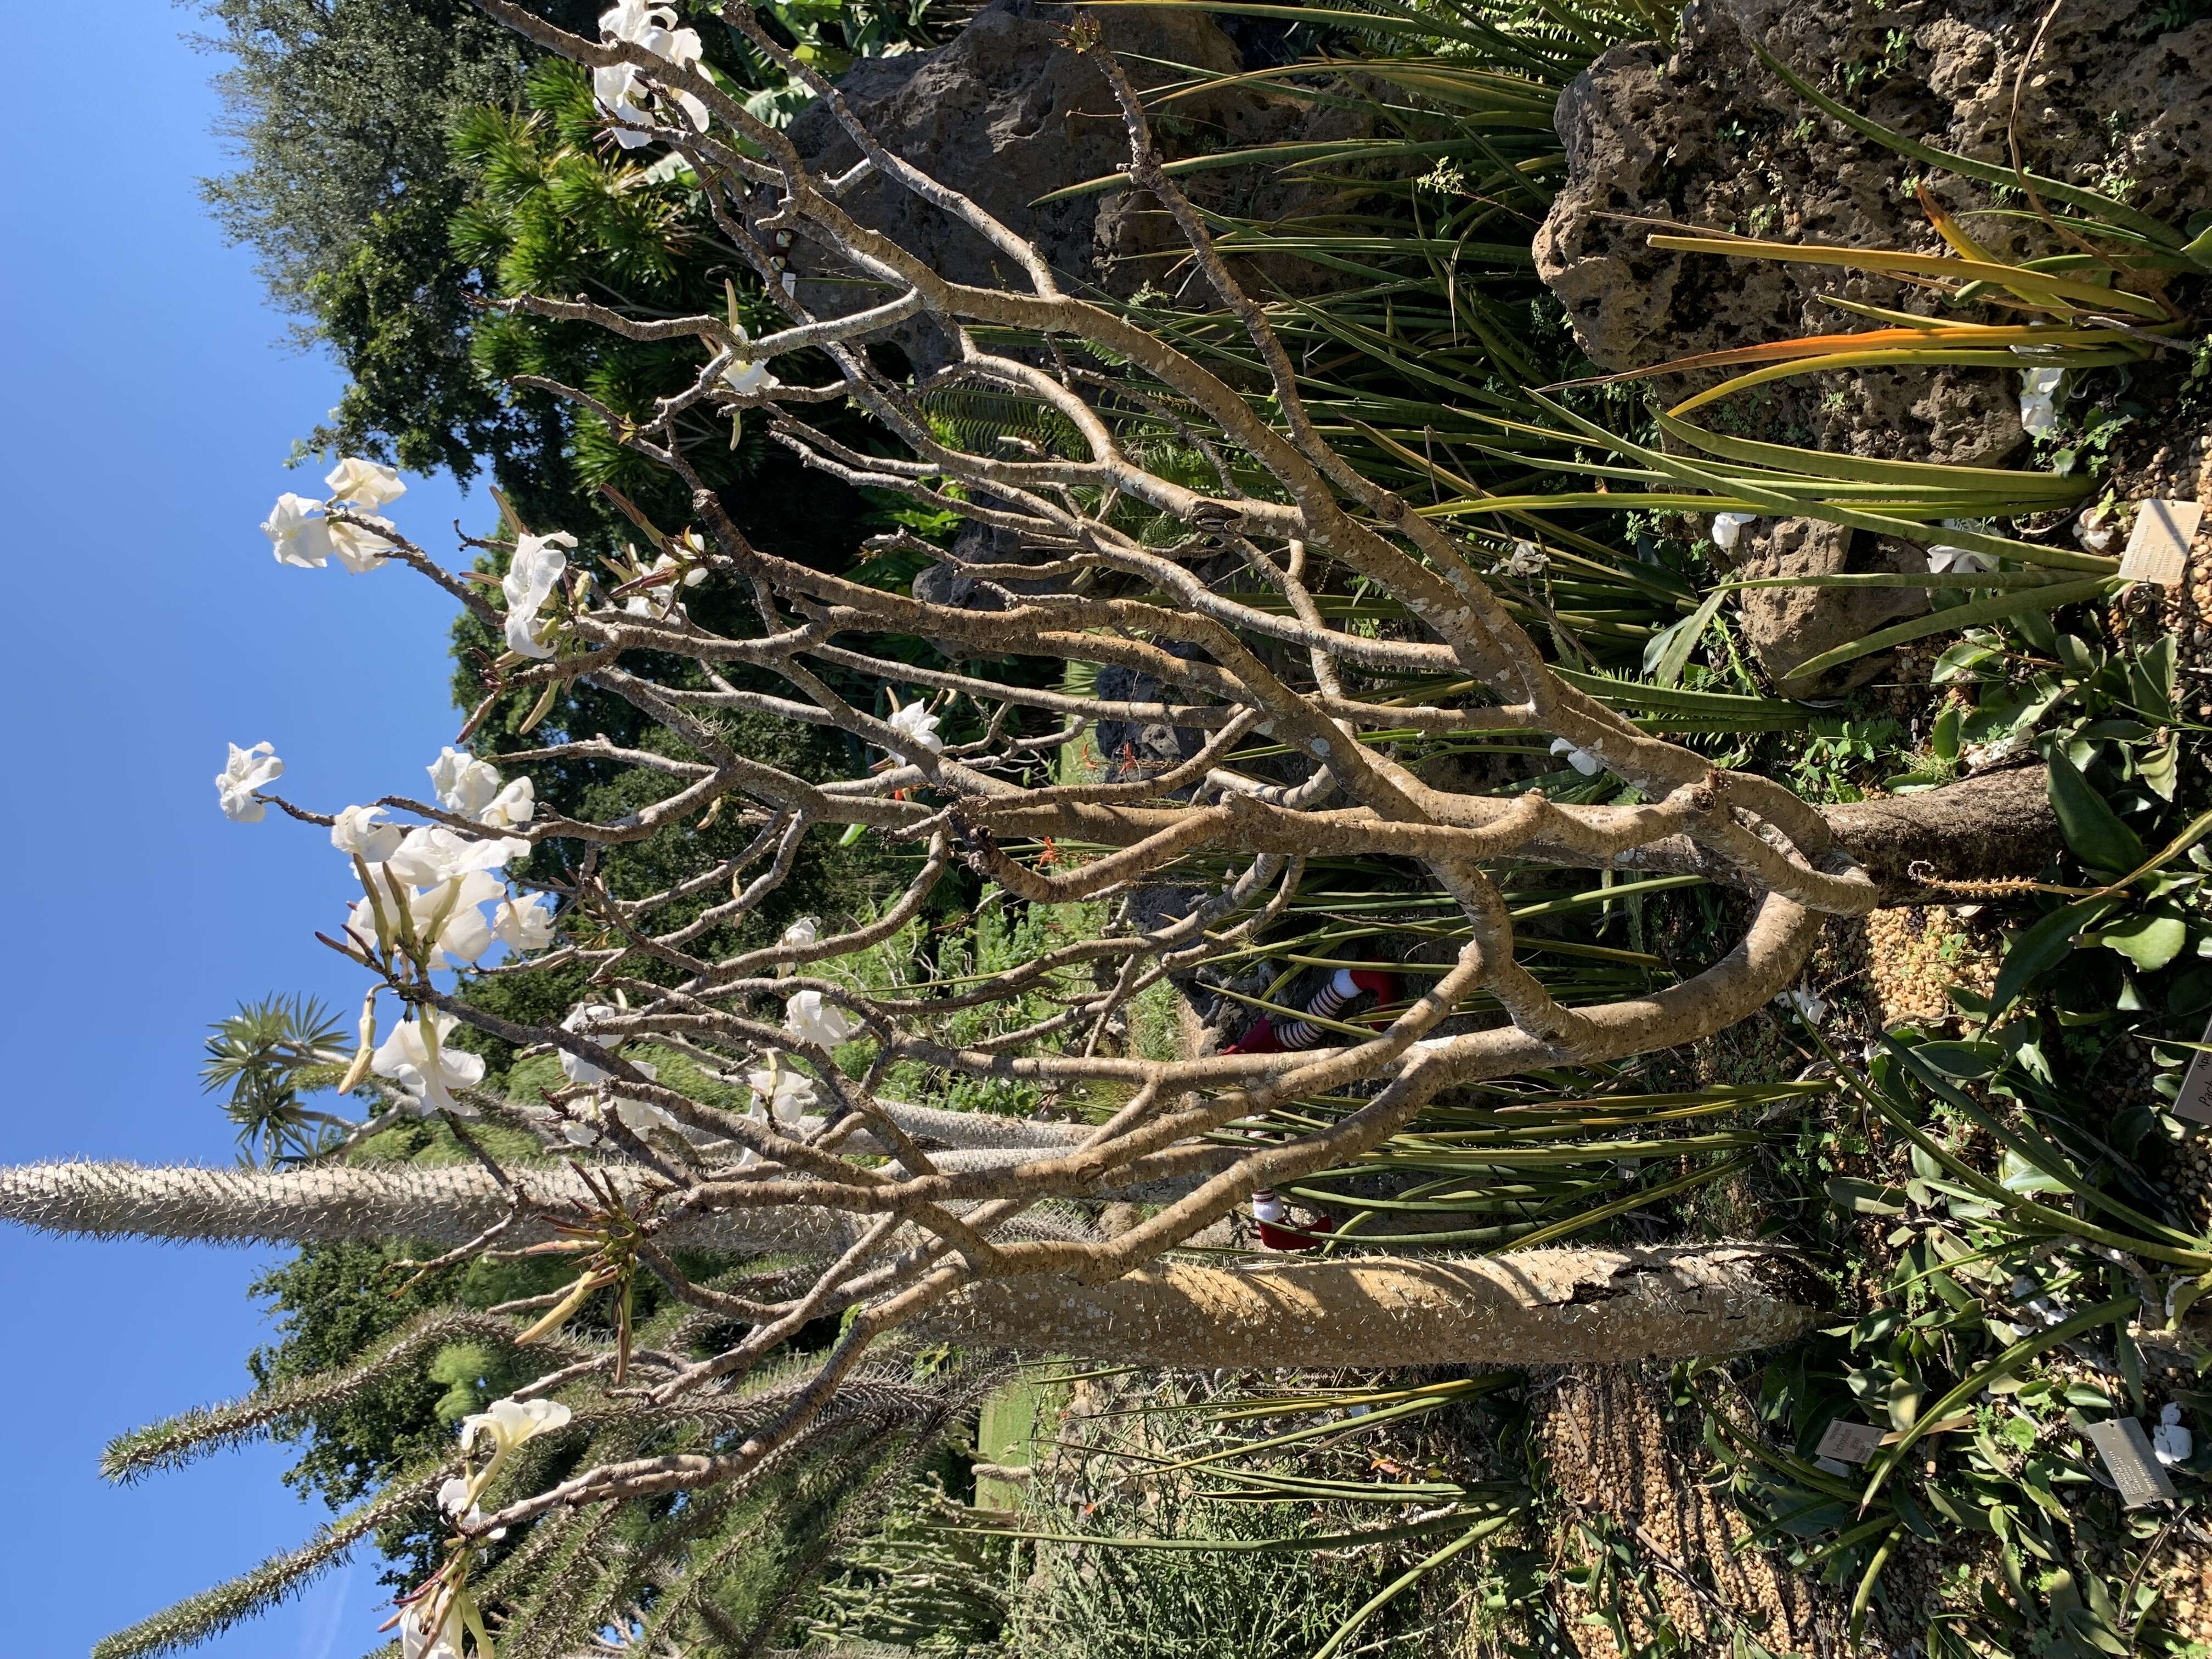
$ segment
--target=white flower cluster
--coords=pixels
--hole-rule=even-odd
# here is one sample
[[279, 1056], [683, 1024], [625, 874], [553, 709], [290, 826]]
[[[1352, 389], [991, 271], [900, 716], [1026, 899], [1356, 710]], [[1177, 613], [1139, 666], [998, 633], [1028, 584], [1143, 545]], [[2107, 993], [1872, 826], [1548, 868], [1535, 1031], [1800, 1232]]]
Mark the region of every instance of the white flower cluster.
[[[483, 1518], [477, 1500], [487, 1491], [512, 1451], [536, 1436], [563, 1428], [573, 1419], [570, 1407], [542, 1398], [524, 1401], [511, 1398], [494, 1402], [485, 1412], [465, 1417], [459, 1430], [463, 1453], [471, 1450], [480, 1437], [489, 1442], [492, 1452], [482, 1469], [447, 1479], [436, 1494], [440, 1508], [453, 1522], [478, 1522]], [[409, 1601], [398, 1622], [403, 1659], [461, 1659], [465, 1636], [475, 1611], [472, 1601], [459, 1587], [446, 1584], [441, 1574]], [[494, 1541], [505, 1536], [505, 1528], [495, 1528], [486, 1535]]]
[[331, 496], [321, 501], [288, 492], [280, 495], [262, 530], [270, 541], [277, 562], [305, 568], [321, 568], [334, 556], [348, 571], [360, 574], [380, 565], [393, 543], [361, 526], [334, 522], [326, 515], [334, 511], [352, 514], [387, 532], [394, 527], [376, 511], [407, 490], [394, 469], [356, 458], [344, 459], [325, 477]]
[[[818, 1101], [813, 1079], [787, 1066], [781, 1055], [771, 1051], [763, 1065], [744, 1074], [754, 1097], [749, 1115], [787, 1127], [797, 1126]], [[787, 1003], [784, 1029], [799, 1042], [828, 1049], [848, 1040], [862, 1028], [859, 1020], [825, 1000], [821, 991], [810, 989], [795, 994]], [[600, 1122], [610, 1109], [631, 1133], [642, 1136], [653, 1128], [680, 1135], [683, 1126], [662, 1107], [603, 1091], [595, 1109]], [[623, 1039], [607, 1040], [596, 1035], [602, 1025], [618, 1018], [621, 1011], [606, 1004], [587, 1003], [574, 1007], [562, 1022], [562, 1029], [619, 1053]], [[610, 1081], [605, 1067], [563, 1048], [557, 1056], [562, 1073], [571, 1084], [596, 1087]], [[601, 1133], [592, 1121], [573, 1121], [562, 1126], [565, 1137], [575, 1145], [595, 1145]], [[786, 931], [783, 944], [812, 944], [816, 924], [807, 917]], [[650, 1062], [624, 1056], [627, 1065], [649, 1080], [658, 1080], [658, 1068]], [[738, 1167], [750, 1168], [759, 1160], [748, 1151]]]
[[[543, 895], [514, 896], [496, 872], [531, 850], [528, 840], [507, 834], [473, 839], [442, 823], [408, 829], [384, 822], [382, 807], [352, 805], [337, 813], [330, 831], [332, 846], [357, 861], [368, 878], [367, 891], [349, 909], [345, 929], [361, 946], [388, 953], [409, 933], [428, 959], [422, 965], [474, 963], [496, 940], [515, 952], [542, 949], [552, 941], [553, 907]], [[452, 1016], [429, 1009], [399, 1024], [374, 1052], [371, 1068], [412, 1097], [417, 1110], [474, 1114], [452, 1091], [480, 1082], [485, 1067], [480, 1057], [450, 1049], [444, 1042], [455, 1023]], [[529, 823], [535, 812], [534, 787], [527, 777], [505, 781], [495, 768], [450, 747], [428, 769], [441, 806], [493, 831], [508, 830]], [[405, 928], [393, 910], [404, 902]]]
[[[708, 573], [704, 565], [690, 565], [679, 577], [672, 575], [624, 599], [625, 613], [661, 622], [682, 619], [684, 616], [681, 596], [683, 589], [696, 587], [705, 580]], [[644, 573], [645, 577], [658, 577], [679, 568], [679, 560], [665, 552]]]
[[1789, 1007], [1807, 1026], [1818, 1027], [1829, 1012], [1830, 1003], [1816, 991], [1804, 987], [1793, 987], [1771, 999], [1776, 1005]]
[[[633, 1099], [602, 1097], [601, 1110], [611, 1109], [629, 1131], [641, 1137], [653, 1128], [680, 1135], [682, 1127], [676, 1119], [659, 1106]], [[590, 1003], [574, 1006], [561, 1023], [563, 1030], [599, 1041], [602, 1046], [617, 1053], [622, 1046], [620, 1038], [611, 1042], [597, 1036], [596, 1027], [603, 1021], [615, 1018], [621, 1011], [610, 1005]], [[599, 1085], [609, 1078], [605, 1067], [562, 1048], [557, 1057], [564, 1075], [572, 1084]], [[566, 1136], [574, 1145], [592, 1145], [599, 1139], [599, 1131], [587, 1123], [573, 1121], [563, 1127]], [[641, 1060], [628, 1059], [626, 1063], [648, 1080], [658, 1080], [657, 1066]]]
[[[622, 0], [599, 18], [602, 38], [609, 45], [632, 45], [678, 69], [690, 69], [698, 64], [703, 46], [696, 29], [674, 27], [678, 16], [672, 7], [649, 5], [646, 0]], [[595, 100], [617, 122], [612, 134], [622, 149], [637, 149], [652, 142], [653, 117], [647, 107], [655, 89], [637, 64], [622, 64], [595, 68], [592, 77]], [[690, 91], [663, 89], [662, 95], [672, 100], [695, 130], [704, 133], [709, 122], [705, 103]]]

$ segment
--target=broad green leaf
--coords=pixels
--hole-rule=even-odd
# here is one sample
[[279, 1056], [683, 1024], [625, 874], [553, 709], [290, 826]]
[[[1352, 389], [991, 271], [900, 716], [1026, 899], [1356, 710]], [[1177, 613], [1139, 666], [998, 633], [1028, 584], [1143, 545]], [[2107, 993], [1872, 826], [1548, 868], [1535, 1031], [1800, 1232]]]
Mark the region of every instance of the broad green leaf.
[[2146, 911], [2100, 928], [2098, 942], [2127, 957], [2140, 969], [2148, 972], [2165, 967], [2180, 953], [2189, 939], [2186, 922], [2178, 915]]
[[2091, 868], [2118, 872], [2130, 872], [2142, 865], [2149, 855], [2135, 832], [2125, 825], [2090, 785], [2063, 751], [2054, 746], [2048, 767], [2048, 794], [2068, 847]]
[[1910, 1051], [1928, 1065], [1950, 1077], [1972, 1079], [1986, 1076], [2001, 1063], [2004, 1054], [1995, 1043], [1977, 1042], [1937, 1041], [1917, 1044]]
[[1931, 751], [1941, 759], [1948, 762], [1958, 759], [1960, 748], [1960, 729], [1961, 715], [1960, 705], [1948, 702], [1935, 722], [1930, 739]]
[[1990, 1014], [1992, 1018], [2010, 1005], [2035, 978], [2062, 963], [2071, 950], [2075, 935], [2118, 906], [2117, 896], [2078, 900], [2039, 920], [2015, 937], [2004, 956], [1990, 1000]]
[[1825, 1187], [1831, 1199], [1842, 1209], [1862, 1214], [1897, 1215], [1904, 1213], [1907, 1196], [1902, 1189], [1848, 1177], [1830, 1178]]

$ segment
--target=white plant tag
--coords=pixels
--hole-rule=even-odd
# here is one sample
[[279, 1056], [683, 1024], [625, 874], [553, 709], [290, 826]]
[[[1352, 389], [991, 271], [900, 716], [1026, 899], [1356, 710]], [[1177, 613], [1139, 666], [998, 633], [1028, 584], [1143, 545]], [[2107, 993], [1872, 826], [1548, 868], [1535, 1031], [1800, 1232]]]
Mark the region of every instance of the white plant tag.
[[2116, 1483], [2124, 1507], [2133, 1509], [2176, 1498], [2175, 1490], [2155, 1458], [2150, 1442], [2139, 1421], [2133, 1418], [2121, 1418], [2093, 1424], [2086, 1431], [2086, 1437], [2098, 1451]]
[[1816, 1456], [1854, 1465], [1866, 1465], [1882, 1442], [1885, 1431], [1867, 1425], [1838, 1419], [1831, 1423], [1816, 1447]]
[[2183, 581], [2187, 551], [2202, 518], [2203, 506], [2196, 501], [2152, 499], [2139, 503], [2139, 510], [2118, 573], [2123, 579], [2148, 581], [2170, 587]]
[[[2212, 1054], [2201, 1048], [2193, 1053], [2172, 1108], [2175, 1115], [2194, 1121], [2212, 1124]], [[2209, 1024], [2200, 1041], [2212, 1046], [2212, 1024]]]

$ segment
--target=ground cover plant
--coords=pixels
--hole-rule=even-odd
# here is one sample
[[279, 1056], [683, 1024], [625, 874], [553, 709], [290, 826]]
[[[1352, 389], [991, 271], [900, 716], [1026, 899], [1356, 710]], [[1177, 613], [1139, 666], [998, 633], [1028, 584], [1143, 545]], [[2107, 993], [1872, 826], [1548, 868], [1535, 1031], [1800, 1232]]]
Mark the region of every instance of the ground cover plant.
[[[1128, 173], [1179, 228], [1188, 281], [1112, 303], [1072, 295], [1030, 241], [886, 150], [787, 42], [732, 15], [752, 50], [836, 112], [863, 163], [826, 179], [714, 76], [673, 14], [618, 6], [593, 40], [493, 0], [484, 10], [576, 65], [567, 118], [667, 147], [750, 278], [678, 315], [515, 288], [496, 308], [662, 349], [684, 377], [645, 408], [535, 376], [672, 485], [606, 493], [631, 543], [587, 546], [515, 503], [457, 577], [386, 519], [398, 480], [354, 459], [266, 526], [289, 563], [408, 566], [447, 589], [484, 642], [466, 739], [497, 718], [507, 740], [440, 757], [432, 793], [326, 812], [278, 797], [275, 757], [238, 750], [219, 787], [226, 812], [322, 825], [362, 884], [332, 943], [368, 975], [356, 1042], [299, 1005], [249, 1009], [217, 1033], [207, 1077], [269, 1169], [228, 1173], [55, 1165], [0, 1176], [9, 1213], [49, 1228], [315, 1245], [274, 1288], [295, 1322], [253, 1396], [119, 1441], [122, 1476], [240, 1436], [309, 1426], [305, 1478], [358, 1509], [301, 1553], [113, 1640], [117, 1654], [176, 1647], [285, 1592], [372, 1531], [404, 1570], [403, 1651], [753, 1651], [796, 1642], [1178, 1650], [1804, 1651], [1918, 1640], [1927, 1651], [2186, 1651], [2166, 1563], [2195, 1546], [2183, 1361], [2212, 1250], [2171, 1115], [2186, 1022], [2209, 1005], [2192, 694], [2166, 612], [2117, 576], [2110, 471], [1954, 466], [1820, 452], [1686, 417], [1770, 382], [1760, 370], [1658, 412], [1578, 374], [1502, 228], [1540, 205], [1557, 91], [1642, 17], [1333, 11], [1328, 60], [1268, 71], [1297, 95], [1381, 105], [1395, 136], [1265, 162], [1340, 168], [1338, 207], [1296, 235], [1196, 208], [1152, 147], [1146, 104], [1085, 19], [1066, 33], [1124, 112]], [[1836, 264], [1912, 269], [1960, 307], [2024, 307], [2037, 323], [1871, 321], [1940, 339], [1873, 349], [1914, 363], [2059, 349], [2074, 387], [2192, 341], [2190, 234], [2074, 189], [2075, 233], [2121, 244], [2109, 284], [1977, 255], [1810, 249]], [[1930, 589], [1930, 612], [1796, 666], [1802, 678], [1928, 639], [1923, 672], [1838, 710], [1784, 696], [1743, 653], [1721, 553], [1757, 520], [1817, 520], [1926, 549], [1926, 572], [1811, 580]], [[1701, 1429], [1721, 1557], [1771, 1554], [1805, 1589], [1755, 1596], [1575, 1463], [1570, 1389], [1544, 1366], [1681, 1361], [1633, 1413], [1665, 1467], [1668, 1420]], [[1197, 1431], [1013, 1466], [959, 1438], [1012, 1352], [1184, 1372], [1116, 1413]], [[741, 528], [699, 460], [750, 435], [909, 510], [844, 574]], [[1847, 1010], [1846, 923], [1902, 905], [1977, 908], [1911, 1019]], [[1003, 287], [952, 282], [840, 205], [872, 173], [968, 226], [1018, 276]], [[2184, 1503], [2146, 1517], [2106, 1497], [2081, 1428], [2165, 1407]], [[790, 891], [802, 859], [864, 847], [872, 882], [806, 915]], [[1862, 1473], [1819, 1468], [1806, 1451], [1847, 1410], [1893, 1437]], [[1323, 301], [1267, 287], [1261, 249], [1350, 279]], [[1795, 374], [1884, 366], [1828, 338], [1768, 353]], [[2039, 359], [2019, 386], [2023, 410], [2075, 421]], [[936, 343], [896, 372], [866, 345], [902, 329]], [[1779, 257], [1772, 242], [1658, 233], [1727, 257]], [[375, 1105], [338, 1122], [299, 1097], [331, 1085]], [[1246, 1206], [1299, 1257], [1247, 1249]], [[1321, 990], [1354, 973], [1367, 1000], [1316, 1012]]]

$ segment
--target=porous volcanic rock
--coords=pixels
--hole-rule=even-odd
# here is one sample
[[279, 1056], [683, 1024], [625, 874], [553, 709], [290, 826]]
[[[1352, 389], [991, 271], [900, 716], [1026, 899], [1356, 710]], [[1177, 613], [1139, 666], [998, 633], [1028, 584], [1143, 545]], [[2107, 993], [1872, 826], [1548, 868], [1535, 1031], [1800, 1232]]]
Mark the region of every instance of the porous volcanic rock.
[[[2014, 80], [2045, 6], [1979, 0], [1691, 0], [1675, 45], [1631, 44], [1604, 53], [1562, 97], [1556, 124], [1569, 152], [1570, 174], [1534, 243], [1537, 265], [1593, 361], [1609, 371], [1644, 368], [1682, 355], [1874, 325], [1821, 303], [1829, 295], [1928, 313], [1938, 302], [1926, 289], [1819, 265], [1655, 251], [1645, 246], [1651, 218], [1784, 240], [1943, 252], [1912, 194], [1917, 179], [1988, 247], [2014, 256], [2064, 251], [2054, 234], [2032, 217], [1996, 217], [1990, 187], [1928, 169], [1814, 111], [1756, 60], [1753, 40], [1846, 104], [1910, 138], [2002, 165]], [[2019, 121], [2023, 161], [2033, 171], [2112, 192], [2179, 227], [2212, 202], [2212, 18], [2161, 30], [2156, 11], [2128, 0], [2073, 0], [2058, 12], [2022, 88]], [[1832, 449], [1984, 465], [1999, 463], [2022, 446], [2014, 376], [2002, 372], [1947, 368], [1826, 374], [1753, 389], [1700, 415], [1717, 428]], [[1670, 400], [1717, 379], [1711, 371], [1662, 383]]]
[[[1054, 191], [1112, 174], [1129, 160], [1127, 131], [1110, 90], [1096, 66], [1065, 46], [1068, 9], [1030, 0], [992, 0], [944, 47], [858, 64], [838, 84], [853, 112], [891, 152], [963, 193], [1040, 247], [1067, 292], [1103, 289], [1126, 298], [1149, 281], [1179, 293], [1197, 278], [1173, 222], [1148, 193], [1127, 189], [1039, 204]], [[1248, 84], [1180, 97], [1152, 112], [1154, 140], [1167, 159], [1297, 139], [1367, 136], [1372, 122], [1363, 112], [1327, 108]], [[854, 188], [842, 203], [863, 223], [884, 232], [953, 282], [1024, 287], [1019, 267], [976, 232], [890, 181], [875, 177]], [[1229, 32], [1199, 13], [1117, 9], [1098, 14], [1107, 40], [1139, 88], [1187, 79], [1170, 64], [1229, 74], [1249, 66]], [[1291, 218], [1322, 186], [1279, 180], [1270, 166], [1202, 170], [1184, 179], [1184, 188], [1206, 208], [1268, 221]], [[859, 160], [860, 150], [819, 102], [793, 122], [793, 142], [822, 174], [833, 176]], [[805, 281], [830, 263], [801, 246], [789, 254], [808, 302], [833, 315], [863, 302], [846, 284]], [[1273, 282], [1310, 292], [1330, 279], [1303, 261], [1272, 260], [1265, 275]], [[921, 330], [905, 331], [901, 342], [926, 362], [943, 358]]]
[[[1798, 676], [1797, 665], [1896, 621], [1924, 613], [1929, 607], [1925, 592], [1917, 588], [1784, 587], [1745, 589], [1739, 597], [1740, 615], [1746, 641], [1784, 696], [1838, 695], [1874, 679], [1887, 659], [1880, 653], [1856, 659], [1809, 678]], [[1762, 522], [1759, 532], [1746, 531], [1735, 575], [1743, 580], [1924, 569], [1920, 550], [1889, 538], [1867, 536], [1819, 520], [1797, 518]]]
[[[1605, 53], [1567, 89], [1557, 112], [1570, 174], [1534, 245], [1539, 273], [1564, 306], [1580, 344], [1601, 369], [1635, 370], [1683, 356], [1878, 325], [1823, 302], [1830, 297], [1929, 314], [1942, 302], [1929, 289], [1827, 266], [1650, 249], [1652, 220], [1784, 240], [1944, 252], [1914, 193], [1918, 183], [1992, 251], [2023, 258], [2065, 251], [2054, 233], [2030, 215], [2000, 218], [1990, 187], [1923, 167], [1816, 111], [1756, 58], [1753, 40], [1839, 100], [1910, 139], [2005, 166], [2014, 81], [2045, 8], [2039, 0], [1691, 0], [1674, 45], [1628, 44]], [[2070, 0], [2057, 13], [2020, 90], [2021, 160], [2032, 171], [2111, 193], [2180, 228], [2212, 204], [2212, 18], [2168, 29], [2155, 9], [2125, 0]], [[2026, 445], [2012, 372], [1948, 367], [1823, 374], [1756, 387], [1696, 413], [1715, 430], [1833, 451], [1987, 465], [2014, 459]], [[1914, 590], [1753, 589], [1742, 603], [1747, 633], [1765, 668], [1785, 688], [1796, 663], [1926, 605]], [[1915, 549], [1799, 520], [1747, 540], [1742, 574], [1915, 568]], [[1664, 376], [1654, 387], [1668, 403], [1717, 382], [1725, 370]], [[1843, 690], [1876, 672], [1883, 659], [1871, 657], [1842, 670], [1819, 690]]]

